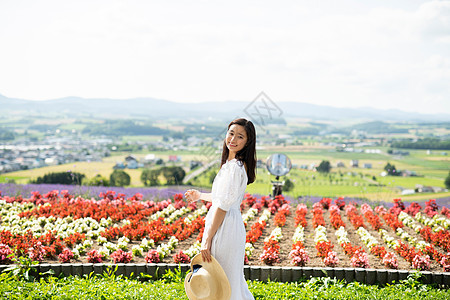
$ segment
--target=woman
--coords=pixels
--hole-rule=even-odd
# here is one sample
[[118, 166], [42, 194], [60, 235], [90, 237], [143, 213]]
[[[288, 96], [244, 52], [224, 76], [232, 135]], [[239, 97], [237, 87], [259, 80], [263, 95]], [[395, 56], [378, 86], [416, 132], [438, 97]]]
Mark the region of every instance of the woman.
[[243, 274], [246, 233], [240, 210], [240, 205], [243, 199], [245, 191], [247, 185], [255, 181], [256, 157], [256, 135], [255, 128], [252, 122], [241, 118], [233, 121], [228, 125], [228, 130], [223, 145], [221, 167], [214, 180], [211, 193], [202, 193], [197, 190], [187, 190], [185, 196], [188, 201], [195, 201], [200, 200], [211, 201], [212, 205], [206, 217], [205, 226], [201, 247], [201, 253], [204, 261], [211, 262], [211, 254], [215, 257], [225, 271], [231, 286], [231, 299], [235, 300], [244, 299], [254, 299], [249, 290]]

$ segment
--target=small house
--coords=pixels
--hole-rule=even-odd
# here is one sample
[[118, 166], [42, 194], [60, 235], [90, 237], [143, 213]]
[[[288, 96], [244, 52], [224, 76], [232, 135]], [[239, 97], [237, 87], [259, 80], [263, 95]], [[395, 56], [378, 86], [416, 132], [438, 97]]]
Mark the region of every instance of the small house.
[[169, 161], [172, 162], [177, 162], [181, 161], [181, 157], [176, 155], [169, 155]]
[[126, 157], [125, 160], [126, 167], [130, 169], [137, 169], [138, 167], [138, 161], [136, 157], [132, 155], [130, 155]]

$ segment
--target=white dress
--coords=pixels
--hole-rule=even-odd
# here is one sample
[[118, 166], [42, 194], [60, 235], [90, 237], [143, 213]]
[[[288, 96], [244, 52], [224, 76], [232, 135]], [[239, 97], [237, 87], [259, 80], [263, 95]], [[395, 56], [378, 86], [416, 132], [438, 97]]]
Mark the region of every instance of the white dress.
[[248, 288], [247, 282], [245, 280], [243, 271], [245, 250], [246, 232], [240, 211], [240, 205], [243, 200], [248, 178], [243, 164], [235, 159], [233, 159], [223, 164], [214, 180], [212, 188], [212, 205], [206, 217], [205, 224], [205, 232], [211, 225], [215, 210], [219, 207], [223, 210], [227, 211], [223, 221], [212, 239], [211, 253], [217, 260], [224, 270], [228, 278], [231, 288], [231, 300], [254, 299]]

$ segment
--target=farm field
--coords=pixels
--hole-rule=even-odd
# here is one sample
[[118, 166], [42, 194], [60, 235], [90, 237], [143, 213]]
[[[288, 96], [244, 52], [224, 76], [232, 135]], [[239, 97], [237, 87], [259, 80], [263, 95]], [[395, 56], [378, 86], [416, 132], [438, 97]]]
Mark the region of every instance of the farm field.
[[[377, 153], [355, 153], [337, 152], [331, 147], [326, 147], [315, 144], [308, 146], [291, 146], [287, 147], [271, 146], [258, 150], [257, 156], [265, 163], [267, 157], [274, 153], [284, 153], [289, 156], [294, 166], [290, 173], [279, 180], [289, 179], [294, 185], [293, 189], [283, 193], [293, 198], [309, 196], [330, 197], [337, 197], [344, 196], [362, 198], [375, 201], [400, 197], [406, 201], [426, 200], [432, 198], [448, 197], [450, 193], [445, 191], [432, 194], [401, 195], [403, 189], [413, 189], [418, 185], [429, 186], [444, 188], [444, 181], [450, 169], [450, 159], [441, 152], [435, 151], [428, 154], [423, 150], [411, 150], [409, 156], [392, 156], [385, 152]], [[0, 182], [7, 182], [11, 179], [20, 184], [26, 184], [31, 180], [48, 173], [69, 171], [84, 173], [88, 179], [100, 174], [104, 177], [109, 178], [115, 164], [124, 160], [129, 153], [121, 152], [105, 158], [100, 162], [79, 162], [8, 173], [0, 175]], [[147, 154], [151, 153], [167, 162], [170, 155], [181, 156], [181, 162], [176, 164], [183, 166], [187, 174], [192, 172], [189, 168], [189, 160], [203, 160], [208, 159], [198, 151], [156, 151], [148, 152], [142, 151], [137, 153], [132, 153], [138, 160], [142, 160]], [[270, 194], [272, 187], [271, 182], [276, 178], [267, 172], [266, 167], [258, 168], [256, 182], [248, 187], [248, 192], [255, 194]], [[188, 182], [192, 185], [209, 189], [211, 185], [211, 177], [219, 168], [215, 167]], [[395, 165], [397, 169], [402, 170], [414, 171], [418, 176], [407, 177], [399, 176], [380, 176], [388, 162]], [[329, 160], [332, 166], [330, 174], [324, 174], [300, 168], [304, 166], [318, 165], [323, 160]], [[141, 169], [124, 169], [131, 177], [130, 187], [142, 187], [144, 183], [140, 181]], [[358, 159], [360, 168], [349, 167], [351, 159]], [[371, 164], [372, 168], [362, 168], [363, 164]], [[339, 162], [343, 163], [344, 167], [335, 167]]]
[[[264, 160], [273, 153], [283, 153], [289, 156], [294, 166], [290, 173], [279, 180], [290, 179], [294, 184], [294, 188], [283, 193], [293, 198], [313, 196], [320, 197], [338, 197], [343, 196], [365, 198], [372, 201], [379, 201], [400, 197], [406, 201], [426, 200], [432, 198], [446, 197], [450, 195], [448, 192], [442, 192], [431, 195], [427, 194], [401, 195], [401, 190], [406, 189], [414, 189], [417, 185], [432, 186], [444, 188], [444, 180], [450, 169], [450, 162], [445, 155], [439, 153], [427, 155], [425, 151], [411, 151], [410, 158], [396, 157], [387, 154], [355, 153], [334, 152], [330, 149], [325, 149], [312, 148], [308, 151], [294, 150], [292, 146], [286, 150], [281, 147], [272, 147], [258, 152], [258, 158]], [[260, 194], [270, 194], [272, 186], [270, 182], [275, 180], [275, 176], [270, 175], [265, 168], [258, 168], [256, 182], [248, 186], [248, 192]], [[388, 162], [395, 165], [400, 170], [415, 171], [419, 176], [406, 177], [398, 176], [380, 176]], [[324, 174], [299, 168], [303, 165], [309, 166], [313, 164], [318, 165], [323, 160], [329, 160], [332, 166], [330, 174]], [[211, 185], [209, 173], [205, 173], [194, 181], [194, 185], [207, 187]], [[358, 159], [360, 166], [369, 162], [373, 168], [353, 168], [349, 166], [352, 159]], [[336, 167], [338, 162], [344, 163], [345, 167]]]
[[[374, 208], [364, 202], [350, 202], [340, 198], [336, 199], [324, 198], [312, 203], [293, 204], [282, 197], [271, 198], [267, 196], [259, 198], [247, 194], [241, 207], [247, 231], [246, 264], [253, 265], [335, 267], [389, 268], [426, 270], [438, 272], [450, 269], [450, 225], [448, 203], [438, 206], [433, 199], [426, 203], [405, 205], [399, 200], [391, 207], [381, 205]], [[112, 192], [102, 193], [96, 200], [77, 197], [66, 192], [53, 191], [44, 195], [35, 192], [32, 196], [14, 197], [2, 196], [0, 203], [2, 218], [0, 237], [3, 245], [1, 251], [12, 253], [17, 257], [26, 256], [34, 260], [51, 263], [62, 262], [130, 262], [143, 263], [148, 262], [187, 263], [199, 250], [205, 216], [210, 203], [187, 204], [178, 193], [170, 199], [155, 202], [143, 200], [140, 193], [130, 197]], [[9, 263], [7, 258], [0, 263]]]

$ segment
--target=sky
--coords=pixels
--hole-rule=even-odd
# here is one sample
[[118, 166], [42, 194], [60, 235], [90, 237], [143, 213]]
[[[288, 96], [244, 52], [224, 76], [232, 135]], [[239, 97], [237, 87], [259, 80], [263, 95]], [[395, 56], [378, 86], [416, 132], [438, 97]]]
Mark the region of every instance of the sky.
[[275, 102], [287, 101], [310, 103], [340, 107], [368, 107], [428, 113], [450, 113], [450, 1], [384, 0], [370, 1], [334, 0], [316, 1], [264, 1], [191, 1], [173, 0], [167, 1], [67, 0], [0, 0], [0, 94], [12, 98], [44, 100], [68, 97], [128, 99], [138, 97], [148, 97], [180, 102], [229, 101], [252, 101], [262, 90]]

